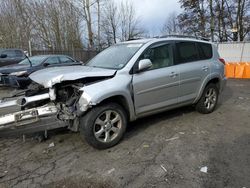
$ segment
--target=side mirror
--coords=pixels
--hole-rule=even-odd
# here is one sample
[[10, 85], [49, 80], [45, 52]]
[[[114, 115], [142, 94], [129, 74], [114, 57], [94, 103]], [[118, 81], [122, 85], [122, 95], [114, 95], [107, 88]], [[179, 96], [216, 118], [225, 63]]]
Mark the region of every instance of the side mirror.
[[7, 56], [7, 54], [1, 54], [0, 58], [6, 58]]
[[45, 67], [49, 66], [50, 64], [46, 62], [42, 65]]
[[140, 60], [138, 66], [138, 72], [141, 72], [146, 70], [152, 67], [152, 63], [150, 59], [142, 59], [144, 60]]

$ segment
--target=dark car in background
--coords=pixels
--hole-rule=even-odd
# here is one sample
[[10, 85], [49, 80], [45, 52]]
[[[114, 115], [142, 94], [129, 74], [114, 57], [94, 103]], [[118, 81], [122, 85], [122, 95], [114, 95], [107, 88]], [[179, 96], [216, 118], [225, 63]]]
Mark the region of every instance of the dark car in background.
[[[24, 52], [22, 50], [18, 49], [0, 49], [0, 63], [0, 67], [8, 65], [16, 64], [20, 62], [26, 58]], [[1, 56], [1, 55], [5, 55], [5, 57]]]
[[64, 55], [41, 55], [37, 56], [33, 56], [25, 59], [19, 63], [14, 65], [5, 66], [0, 68], [0, 86], [7, 86], [19, 88], [23, 89], [27, 87], [31, 82], [30, 78], [29, 80], [29, 75], [35, 71], [50, 67], [66, 66], [77, 65], [81, 65], [82, 63], [68, 56]]

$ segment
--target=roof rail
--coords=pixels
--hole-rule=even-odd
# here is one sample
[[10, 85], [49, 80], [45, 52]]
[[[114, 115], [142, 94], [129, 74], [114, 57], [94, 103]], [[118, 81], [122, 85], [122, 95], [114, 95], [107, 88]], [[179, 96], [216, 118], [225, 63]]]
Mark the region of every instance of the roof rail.
[[170, 37], [183, 38], [191, 38], [200, 40], [209, 41], [211, 40], [208, 38], [195, 36], [189, 35], [164, 35], [162, 36], [158, 36], [154, 38], [166, 38]]

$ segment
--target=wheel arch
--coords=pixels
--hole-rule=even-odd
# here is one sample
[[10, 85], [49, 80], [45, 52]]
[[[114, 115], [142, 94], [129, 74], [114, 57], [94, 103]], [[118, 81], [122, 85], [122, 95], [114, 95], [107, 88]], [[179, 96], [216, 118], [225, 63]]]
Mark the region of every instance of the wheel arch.
[[116, 103], [120, 105], [125, 111], [128, 117], [128, 120], [132, 121], [136, 119], [135, 116], [134, 110], [134, 106], [131, 98], [131, 102], [126, 96], [119, 94], [115, 94], [117, 95], [111, 95], [102, 99], [98, 102], [98, 105], [108, 103]]
[[206, 78], [208, 79], [205, 79], [202, 85], [196, 98], [194, 102], [194, 103], [198, 102], [198, 101], [202, 95], [202, 94], [204, 90], [208, 84], [213, 83], [217, 86], [218, 90], [220, 90], [221, 84], [221, 80], [219, 75], [213, 75], [208, 77]]

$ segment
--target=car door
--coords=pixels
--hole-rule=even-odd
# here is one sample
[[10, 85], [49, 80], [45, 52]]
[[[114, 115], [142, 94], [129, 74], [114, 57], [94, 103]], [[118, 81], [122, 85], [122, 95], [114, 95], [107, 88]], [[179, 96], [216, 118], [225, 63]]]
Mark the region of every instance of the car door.
[[189, 102], [191, 103], [196, 98], [203, 81], [210, 73], [210, 65], [209, 60], [205, 59], [202, 58], [201, 53], [200, 44], [199, 46], [197, 42], [187, 41], [184, 41], [180, 42], [176, 42], [176, 51], [178, 66], [177, 65], [179, 72], [180, 76], [179, 99], [178, 99], [180, 103]]
[[133, 82], [132, 80], [134, 96], [135, 110], [138, 115], [145, 113], [149, 113], [153, 111], [162, 109], [169, 106], [176, 104], [178, 101], [179, 76], [178, 70], [174, 65], [173, 52], [173, 48], [172, 44], [168, 43], [159, 43], [161, 44], [156, 44], [150, 47], [142, 54], [137, 63], [138, 64], [139, 60], [146, 59], [150, 59], [153, 65], [150, 69], [133, 75]]

